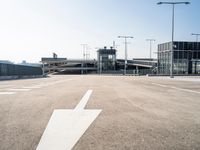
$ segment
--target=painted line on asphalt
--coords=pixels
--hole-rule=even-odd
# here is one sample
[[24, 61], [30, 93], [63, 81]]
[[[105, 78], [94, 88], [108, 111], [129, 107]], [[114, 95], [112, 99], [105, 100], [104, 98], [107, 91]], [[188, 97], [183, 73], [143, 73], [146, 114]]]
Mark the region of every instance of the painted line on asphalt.
[[38, 84], [40, 85], [35, 85], [35, 86], [43, 88], [42, 87], [48, 86], [48, 84]]
[[82, 98], [78, 105], [75, 107], [74, 111], [81, 110], [83, 110], [87, 103], [92, 93], [92, 90], [88, 90]]
[[195, 94], [200, 94], [200, 92], [199, 91], [189, 90], [191, 89], [186, 89], [175, 87], [169, 87], [171, 88], [183, 91], [188, 92], [197, 93]]
[[193, 90], [180, 88], [172, 86], [168, 86], [161, 84], [156, 83], [152, 83], [150, 84], [156, 85], [161, 87], [170, 88], [182, 91], [189, 92], [193, 93], [200, 94], [200, 92], [199, 91], [195, 91]]
[[79, 103], [75, 109], [55, 109], [53, 113], [42, 136], [36, 150], [71, 150], [85, 132], [102, 111], [101, 109], [95, 109], [85, 110], [84, 108], [92, 92], [92, 90], [88, 90]]
[[28, 89], [18, 88], [12, 88], [14, 89], [9, 89], [9, 91], [30, 91], [32, 89]]
[[12, 95], [16, 93], [17, 92], [0, 92], [0, 95]]
[[23, 89], [38, 89], [42, 87], [39, 86], [27, 86], [23, 87]]
[[151, 83], [151, 84], [163, 87], [168, 87], [166, 85], [155, 83]]

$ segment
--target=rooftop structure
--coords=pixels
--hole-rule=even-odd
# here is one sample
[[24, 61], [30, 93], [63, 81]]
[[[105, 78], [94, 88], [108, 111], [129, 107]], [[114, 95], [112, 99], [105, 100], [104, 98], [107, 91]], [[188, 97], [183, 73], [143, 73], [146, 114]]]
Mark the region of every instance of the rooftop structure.
[[113, 47], [110, 47], [110, 49], [107, 49], [105, 46], [103, 49], [99, 49], [97, 52], [97, 56], [98, 64], [97, 63], [98, 68], [98, 72], [101, 73], [101, 71], [110, 70], [116, 70], [116, 49], [113, 49]]

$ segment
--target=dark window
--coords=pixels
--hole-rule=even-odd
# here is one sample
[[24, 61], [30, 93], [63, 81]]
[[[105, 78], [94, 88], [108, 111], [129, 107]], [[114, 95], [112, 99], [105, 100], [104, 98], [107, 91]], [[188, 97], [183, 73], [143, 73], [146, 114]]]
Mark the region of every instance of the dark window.
[[192, 50], [196, 50], [198, 47], [198, 43], [194, 42], [193, 41], [193, 46]]
[[188, 57], [188, 52], [186, 51], [182, 52], [184, 53], [184, 59], [187, 59]]
[[174, 51], [174, 59], [178, 59], [178, 51]]
[[189, 42], [187, 46], [187, 50], [192, 50], [193, 48], [192, 42]]
[[184, 42], [184, 46], [183, 49], [186, 50], [187, 50], [188, 46], [188, 43], [186, 42]]
[[182, 51], [178, 51], [179, 59], [183, 59], [183, 52]]
[[179, 42], [179, 50], [183, 50], [183, 42]]
[[200, 42], [198, 42], [198, 46], [197, 49], [200, 50]]
[[193, 52], [193, 59], [197, 59], [197, 52], [195, 52], [197, 51]]
[[173, 45], [174, 45], [173, 49], [177, 50], [179, 47], [179, 46], [178, 42], [174, 42]]

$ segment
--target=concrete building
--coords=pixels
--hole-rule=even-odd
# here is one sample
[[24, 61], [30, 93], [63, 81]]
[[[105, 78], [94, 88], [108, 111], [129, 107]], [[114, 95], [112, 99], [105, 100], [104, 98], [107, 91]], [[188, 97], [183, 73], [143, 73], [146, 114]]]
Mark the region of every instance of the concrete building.
[[[173, 73], [173, 74], [178, 75], [196, 74], [200, 74], [200, 42], [187, 42], [175, 41], [174, 43], [173, 68], [174, 66]], [[171, 58], [171, 42], [166, 42], [168, 43], [159, 44], [158, 47], [158, 73], [161, 74], [168, 75], [170, 74]]]
[[70, 59], [64, 58], [52, 57], [44, 57], [40, 59], [43, 65], [43, 70], [44, 74], [54, 73], [69, 74], [81, 74], [92, 73], [96, 73], [97, 71], [96, 62], [97, 64], [96, 60], [92, 59], [85, 60], [81, 59]]
[[[60, 58], [54, 55], [52, 56], [54, 57], [42, 57], [41, 61], [43, 65], [43, 70], [44, 74], [54, 73], [71, 74], [92, 74], [90, 73], [97, 74], [95, 73], [102, 74], [123, 74], [124, 72], [124, 59], [117, 59], [117, 58], [116, 54], [117, 50], [111, 47], [108, 50], [105, 46], [104, 48], [100, 48], [97, 52], [97, 60], [95, 59], [74, 59]], [[157, 60], [144, 58], [137, 59], [129, 60], [127, 62], [127, 74], [132, 74], [130, 75], [137, 74], [135, 75], [155, 74], [156, 72]]]

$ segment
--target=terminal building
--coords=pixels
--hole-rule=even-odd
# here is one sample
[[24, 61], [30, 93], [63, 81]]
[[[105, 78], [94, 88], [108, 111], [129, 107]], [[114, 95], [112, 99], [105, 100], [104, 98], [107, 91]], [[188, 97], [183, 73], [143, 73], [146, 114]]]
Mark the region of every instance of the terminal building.
[[[200, 42], [186, 42], [176, 41], [174, 42], [173, 61], [173, 74], [176, 75], [186, 75], [191, 74], [195, 75], [200, 74]], [[158, 47], [158, 74], [168, 75], [170, 74], [171, 58], [171, 43], [173, 42], [166, 42], [168, 43], [159, 44]]]

